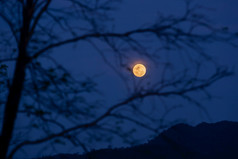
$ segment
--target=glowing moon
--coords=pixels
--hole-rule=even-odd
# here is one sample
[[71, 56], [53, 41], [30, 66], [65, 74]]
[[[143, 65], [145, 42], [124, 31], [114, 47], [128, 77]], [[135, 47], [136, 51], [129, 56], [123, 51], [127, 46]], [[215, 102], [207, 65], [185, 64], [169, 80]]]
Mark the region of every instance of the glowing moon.
[[143, 77], [146, 73], [146, 67], [142, 64], [136, 64], [133, 68], [133, 74], [137, 77]]

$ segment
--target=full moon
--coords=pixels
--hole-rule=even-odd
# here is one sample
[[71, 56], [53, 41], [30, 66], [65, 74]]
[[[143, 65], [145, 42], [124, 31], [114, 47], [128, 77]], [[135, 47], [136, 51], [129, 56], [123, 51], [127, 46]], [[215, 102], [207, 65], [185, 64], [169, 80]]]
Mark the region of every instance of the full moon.
[[133, 68], [133, 74], [137, 77], [143, 77], [146, 73], [146, 67], [142, 64], [136, 64]]

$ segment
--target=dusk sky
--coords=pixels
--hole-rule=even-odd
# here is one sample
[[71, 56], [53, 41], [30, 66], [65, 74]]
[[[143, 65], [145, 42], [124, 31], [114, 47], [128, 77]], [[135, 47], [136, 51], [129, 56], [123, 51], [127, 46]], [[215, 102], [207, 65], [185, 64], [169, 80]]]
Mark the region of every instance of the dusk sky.
[[[98, 100], [106, 105], [112, 105], [119, 102], [136, 90], [139, 86], [146, 87], [151, 87], [161, 76], [164, 63], [163, 58], [156, 62], [143, 55], [139, 55], [135, 52], [131, 51], [127, 53], [128, 58], [124, 61], [128, 69], [119, 67], [118, 62], [114, 55], [110, 54], [110, 50], [105, 47], [104, 54], [107, 60], [112, 64], [113, 68], [108, 65], [100, 54], [86, 41], [81, 41], [76, 43], [67, 45], [53, 49], [51, 55], [79, 80], [91, 77], [96, 81], [99, 92], [98, 94], [91, 94], [87, 96], [87, 100]], [[238, 49], [230, 45], [223, 42], [216, 42], [202, 45], [207, 54], [211, 55], [219, 64], [234, 70], [234, 75], [220, 80], [207, 89], [215, 97], [210, 101], [206, 101], [201, 95], [194, 94], [206, 109], [209, 115], [204, 113], [201, 109], [186, 102], [179, 103], [184, 107], [175, 110], [168, 115], [165, 119], [171, 122], [180, 119], [188, 124], [195, 125], [202, 122], [215, 122], [223, 120], [234, 121], [238, 121]], [[123, 0], [117, 7], [111, 16], [114, 17], [114, 21], [107, 24], [116, 32], [122, 32], [135, 29], [141, 27], [152, 24], [157, 20], [159, 14], [180, 16], [184, 14], [185, 8], [184, 0]], [[215, 26], [228, 27], [231, 32], [238, 32], [238, 12], [237, 8], [238, 4], [238, 0], [194, 0], [192, 4], [198, 4], [203, 6], [202, 12], [210, 19]], [[134, 77], [131, 71], [132, 66], [138, 62], [144, 64], [147, 68], [147, 74], [142, 78]], [[156, 106], [159, 111], [164, 109], [160, 101], [153, 97], [149, 97], [142, 104], [144, 111], [151, 111], [146, 108], [150, 105]], [[36, 147], [32, 146], [26, 147], [26, 151], [28, 151], [28, 157], [32, 157], [39, 155], [36, 150], [43, 149], [41, 145]], [[150, 134], [147, 130], [139, 129], [137, 136], [141, 139], [141, 143], [146, 142]], [[170, 57], [174, 63], [174, 67], [179, 70], [181, 64], [178, 55], [171, 52]], [[77, 152], [81, 153], [83, 149], [59, 147], [60, 151], [73, 153]], [[167, 98], [167, 104], [175, 105], [180, 101], [173, 97]], [[204, 65], [202, 75], [207, 76], [212, 68], [208, 65]], [[108, 144], [101, 144], [90, 145], [90, 149], [106, 148]], [[126, 146], [120, 141], [115, 141], [111, 147], [115, 147]], [[26, 118], [19, 118], [15, 125], [16, 127], [25, 122]], [[14, 70], [13, 63], [8, 63], [10, 76]], [[0, 19], [0, 30], [5, 29], [6, 25]], [[95, 43], [99, 47], [103, 47], [106, 45], [99, 40]], [[43, 64], [50, 65], [48, 61], [42, 60]], [[56, 2], [60, 5], [65, 4], [60, 0]], [[24, 157], [23, 153], [19, 152], [17, 155]], [[46, 151], [45, 156], [53, 153]], [[162, 58], [165, 53], [161, 50]], [[126, 129], [131, 125], [125, 125]], [[188, 69], [190, 69], [190, 65], [187, 65]]]
[[[205, 47], [208, 53], [214, 55], [219, 62], [223, 64], [231, 67], [235, 66], [235, 74], [233, 77], [229, 77], [218, 82], [211, 87], [212, 92], [220, 99], [215, 99], [211, 102], [206, 103], [206, 107], [212, 119], [212, 122], [223, 120], [227, 120], [238, 121], [238, 115], [237, 117], [238, 107], [238, 72], [237, 68], [238, 60], [238, 52], [237, 48], [233, 48], [228, 45], [216, 43], [217, 44], [208, 45]], [[167, 0], [169, 1], [158, 1], [154, 0], [146, 1], [145, 0], [137, 1], [132, 0], [130, 1], [124, 1], [121, 6], [116, 19], [118, 27], [127, 28], [134, 27], [137, 25], [142, 25], [151, 22], [156, 19], [157, 13], [180, 15], [183, 11], [183, 2], [181, 1]], [[200, 4], [208, 9], [207, 15], [213, 22], [214, 20], [214, 25], [227, 26], [229, 27], [231, 31], [237, 32], [238, 26], [238, 11], [236, 7], [238, 4], [237, 0], [230, 0], [226, 1], [220, 0], [198, 0], [193, 2]], [[200, 122], [204, 120], [204, 119], [198, 117], [194, 119], [194, 116], [189, 116], [189, 112], [185, 111], [184, 116], [188, 116], [191, 120], [188, 121]]]
[[[235, 75], [221, 80], [214, 84], [210, 89], [213, 94], [217, 97], [211, 101], [204, 103], [212, 119], [210, 122], [214, 122], [222, 120], [227, 120], [238, 121], [237, 111], [238, 113], [238, 78], [237, 73], [238, 56], [237, 49], [227, 44], [216, 43], [212, 44], [204, 45], [204, 47], [209, 54], [215, 57], [218, 62], [232, 68], [234, 67]], [[113, 102], [119, 98], [124, 94], [123, 84], [121, 80], [113, 70], [106, 65], [98, 53], [85, 43], [76, 44], [76, 48], [71, 51], [72, 46], [66, 46], [54, 51], [57, 54], [63, 56], [59, 60], [76, 75], [82, 73], [87, 73], [87, 75], [102, 75], [97, 77], [100, 82], [98, 86], [102, 86], [105, 91], [106, 98]], [[138, 1], [134, 0], [123, 1], [116, 11], [114, 16], [115, 30], [122, 31], [130, 30], [148, 24], [153, 23], [156, 19], [159, 12], [165, 15], [182, 15], [184, 11], [184, 3], [182, 0], [176, 1], [173, 0], [163, 1], [152, 0], [148, 1], [142, 0]], [[208, 1], [204, 0], [194, 1], [195, 4], [200, 4], [205, 7], [206, 7], [205, 12], [215, 25], [222, 26], [228, 26], [230, 30], [236, 32], [238, 27], [238, 12], [236, 8], [238, 4], [237, 0], [222, 1], [224, 0], [212, 0]], [[201, 118], [197, 110], [192, 110], [193, 114], [189, 110], [185, 110], [180, 112], [179, 116], [187, 118], [190, 123], [197, 123], [203, 121], [208, 121], [206, 117]], [[155, 78], [161, 74], [157, 69], [160, 65], [159, 63], [155, 66], [147, 59], [143, 57], [139, 57], [136, 55], [135, 57], [131, 56], [129, 62], [133, 63], [137, 61], [143, 61], [148, 63], [151, 68], [148, 68], [148, 73]], [[128, 72], [124, 70], [119, 70], [124, 72], [129, 76]], [[65, 54], [66, 50], [70, 54]], [[131, 75], [129, 79], [134, 79]], [[106, 54], [109, 58], [110, 54]], [[149, 79], [153, 81], [155, 79]]]

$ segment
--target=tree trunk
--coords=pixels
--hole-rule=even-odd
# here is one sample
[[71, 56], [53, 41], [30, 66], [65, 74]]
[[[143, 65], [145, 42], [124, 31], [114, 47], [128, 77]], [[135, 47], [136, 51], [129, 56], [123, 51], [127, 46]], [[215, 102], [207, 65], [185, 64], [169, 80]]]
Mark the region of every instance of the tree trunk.
[[24, 62], [25, 60], [20, 57], [19, 57], [16, 64], [15, 69], [13, 81], [11, 86], [10, 89], [7, 101], [5, 107], [3, 123], [1, 136], [0, 141], [1, 139], [0, 150], [0, 159], [5, 159], [8, 151], [8, 149], [12, 135], [14, 127], [15, 120], [17, 115], [18, 107], [20, 102], [21, 94], [23, 88], [25, 76], [25, 72], [26, 62]]
[[25, 71], [27, 64], [29, 60], [27, 53], [27, 46], [29, 42], [30, 38], [29, 30], [30, 26], [30, 22], [33, 14], [33, 1], [31, 0], [27, 0], [26, 4], [23, 3], [23, 10], [22, 14], [23, 18], [23, 22], [21, 30], [20, 38], [18, 46], [18, 56], [17, 61], [15, 66], [15, 70], [11, 87], [10, 88], [7, 100], [5, 107], [4, 114], [2, 130], [0, 138], [0, 159], [4, 159], [7, 158], [7, 155], [14, 128], [14, 124], [16, 119], [22, 91], [24, 86], [24, 81], [26, 72]]

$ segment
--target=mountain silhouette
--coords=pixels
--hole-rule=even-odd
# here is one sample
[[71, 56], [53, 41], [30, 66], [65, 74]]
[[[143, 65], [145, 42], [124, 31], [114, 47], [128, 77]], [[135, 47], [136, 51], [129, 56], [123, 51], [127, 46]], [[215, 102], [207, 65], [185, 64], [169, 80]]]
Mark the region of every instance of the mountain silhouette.
[[174, 126], [163, 132], [155, 138], [147, 143], [140, 145], [128, 148], [110, 149], [105, 149], [93, 151], [86, 154], [81, 155], [73, 154], [61, 154], [53, 156], [40, 158], [43, 159], [238, 159], [238, 122], [223, 121], [221, 122], [211, 124], [207, 123], [202, 123], [194, 127], [186, 124], [178, 124]]

